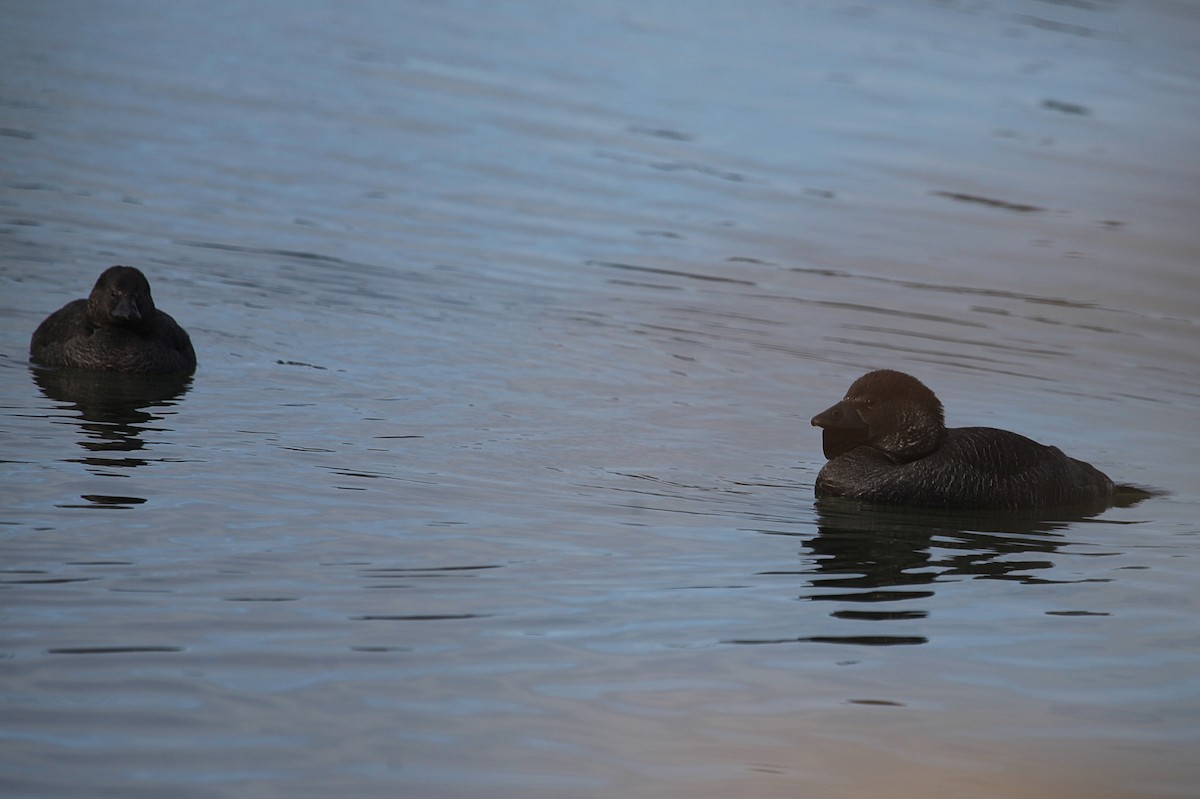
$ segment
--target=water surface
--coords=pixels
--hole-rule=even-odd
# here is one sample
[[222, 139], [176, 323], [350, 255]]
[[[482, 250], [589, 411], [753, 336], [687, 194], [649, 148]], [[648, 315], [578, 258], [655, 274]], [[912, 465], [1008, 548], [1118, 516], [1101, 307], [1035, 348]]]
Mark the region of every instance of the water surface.
[[[1200, 487], [1190, 442], [1200, 401], [1197, 355], [1200, 13], [1171, 3], [689, 4], [653, 3], [129, 3], [9, 7], [0, 30], [0, 453], [0, 619], [0, 785], [6, 795], [559, 797], [1200, 796], [1200, 571], [1196, 568]], [[1086, 518], [1025, 519], [928, 515], [813, 502], [821, 439], [807, 422], [867, 368], [914, 372], [943, 398], [950, 424], [1012, 428], [1167, 496]], [[191, 380], [122, 381], [32, 370], [26, 359], [31, 330], [113, 263], [134, 263], [149, 274], [157, 302], [191, 332], [201, 365]]]

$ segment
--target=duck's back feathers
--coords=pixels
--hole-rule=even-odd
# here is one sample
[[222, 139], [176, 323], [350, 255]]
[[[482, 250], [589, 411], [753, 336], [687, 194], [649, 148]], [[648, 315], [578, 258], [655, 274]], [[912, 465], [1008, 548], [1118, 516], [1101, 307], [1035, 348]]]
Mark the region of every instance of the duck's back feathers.
[[929, 456], [906, 463], [893, 463], [879, 450], [864, 445], [828, 462], [819, 475], [816, 485], [817, 496], [839, 496], [872, 502], [946, 508], [1005, 509], [1091, 505], [1111, 497], [1114, 486], [1109, 478], [1087, 463], [1070, 458], [1055, 447], [1043, 445], [1018, 434], [993, 428], [976, 427], [949, 429], [942, 445]]

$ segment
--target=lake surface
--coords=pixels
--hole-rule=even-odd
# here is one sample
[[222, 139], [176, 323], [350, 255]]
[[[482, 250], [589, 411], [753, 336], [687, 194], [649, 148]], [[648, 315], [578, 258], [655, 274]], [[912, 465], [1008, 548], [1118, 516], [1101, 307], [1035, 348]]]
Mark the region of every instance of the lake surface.
[[[7, 797], [731, 797], [1192, 797], [1200, 795], [1200, 484], [1194, 438], [1200, 426], [1200, 7], [1168, 2], [461, 3], [179, 2], [8, 3], [0, 15], [0, 792]], [[814, 504], [812, 485], [824, 460], [810, 420], [864, 371], [884, 366], [917, 374], [944, 400], [949, 424], [1011, 428], [1166, 495], [1090, 518], [993, 519]], [[146, 271], [158, 304], [190, 331], [201, 365], [190, 381], [112, 381], [31, 370], [26, 356], [31, 330], [115, 262]]]

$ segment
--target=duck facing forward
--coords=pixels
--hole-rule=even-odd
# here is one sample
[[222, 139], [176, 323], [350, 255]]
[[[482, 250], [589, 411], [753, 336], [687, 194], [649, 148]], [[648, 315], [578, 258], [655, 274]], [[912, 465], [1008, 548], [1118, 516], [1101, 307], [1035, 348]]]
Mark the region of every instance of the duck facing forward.
[[141, 374], [191, 373], [196, 367], [196, 358], [189, 336], [168, 313], [156, 309], [147, 279], [137, 267], [111, 266], [101, 274], [87, 299], [74, 300], [53, 313], [38, 326], [31, 339], [30, 354], [33, 361], [45, 365]]
[[815, 487], [816, 497], [837, 496], [878, 503], [961, 509], [1015, 510], [1085, 505], [1108, 505], [1112, 500], [1115, 485], [1107, 476], [1089, 464], [1069, 457], [1056, 447], [1044, 445], [1012, 432], [986, 427], [946, 428], [942, 404], [931, 390], [914, 377], [898, 371], [880, 370], [864, 374], [849, 387], [844, 399], [812, 418], [812, 425], [823, 428], [823, 448], [828, 461], [819, 473]]

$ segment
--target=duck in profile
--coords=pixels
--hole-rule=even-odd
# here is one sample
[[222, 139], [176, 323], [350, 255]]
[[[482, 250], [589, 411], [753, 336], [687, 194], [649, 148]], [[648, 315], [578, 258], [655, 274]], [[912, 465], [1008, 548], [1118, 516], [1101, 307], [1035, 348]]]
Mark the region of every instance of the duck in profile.
[[43, 365], [148, 375], [153, 374], [190, 373], [196, 369], [196, 358], [189, 336], [169, 314], [155, 307], [148, 281], [142, 272], [134, 267], [117, 265], [106, 269], [97, 280], [88, 298], [74, 300], [53, 313], [40, 324], [32, 336], [30, 347], [31, 360]]
[[1090, 464], [1069, 457], [1056, 447], [1044, 445], [1012, 432], [987, 427], [946, 428], [942, 404], [931, 390], [911, 375], [891, 370], [877, 370], [863, 375], [850, 386], [843, 400], [812, 418], [812, 425], [823, 428], [823, 449], [828, 461], [817, 476], [816, 497], [836, 496], [885, 504], [980, 510], [1021, 510], [1090, 505], [1107, 507], [1113, 502], [1114, 482]]

